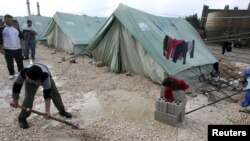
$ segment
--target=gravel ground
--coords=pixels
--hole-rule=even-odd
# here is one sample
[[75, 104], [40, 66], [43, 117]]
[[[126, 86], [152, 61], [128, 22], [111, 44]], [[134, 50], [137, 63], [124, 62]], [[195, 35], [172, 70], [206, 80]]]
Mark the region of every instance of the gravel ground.
[[[60, 92], [66, 109], [73, 114], [73, 119], [66, 120], [79, 126], [82, 130], [71, 129], [69, 126], [52, 120], [47, 120], [40, 116], [33, 114], [27, 119], [31, 127], [26, 130], [20, 129], [18, 125], [17, 118], [20, 109], [11, 108], [8, 103], [10, 99], [13, 81], [8, 80], [7, 70], [4, 58], [0, 59], [0, 108], [0, 140], [3, 141], [35, 141], [64, 141], [97, 140], [108, 141], [121, 140], [132, 141], [136, 140], [147, 141], [184, 141], [188, 140], [193, 141], [203, 141], [207, 140], [207, 124], [250, 124], [250, 118], [249, 114], [238, 112], [240, 108], [240, 101], [234, 103], [228, 100], [221, 101], [215, 104], [186, 115], [183, 122], [174, 127], [154, 120], [155, 102], [160, 93], [160, 86], [143, 76], [128, 73], [120, 74], [110, 73], [108, 67], [96, 67], [91, 59], [87, 57], [77, 57], [76, 63], [69, 63], [69, 61], [62, 61], [63, 57], [67, 58], [71, 56], [64, 53], [54, 53], [54, 50], [50, 50], [43, 46], [38, 46], [36, 59], [35, 62], [46, 64], [51, 70]], [[211, 99], [205, 95], [197, 93], [195, 90], [200, 84], [192, 84], [190, 90], [194, 92], [186, 97], [188, 98], [186, 109], [188, 111], [209, 103]], [[44, 103], [42, 95], [42, 91], [39, 90], [36, 95], [33, 109], [44, 112]], [[51, 115], [56, 117], [61, 118], [52, 103]], [[218, 93], [213, 93], [213, 97], [216, 99], [223, 97]], [[235, 99], [242, 99], [242, 94], [234, 96]], [[20, 100], [20, 102], [23, 98], [23, 89]], [[31, 62], [25, 61], [26, 66]], [[250, 65], [242, 64], [249, 68]]]

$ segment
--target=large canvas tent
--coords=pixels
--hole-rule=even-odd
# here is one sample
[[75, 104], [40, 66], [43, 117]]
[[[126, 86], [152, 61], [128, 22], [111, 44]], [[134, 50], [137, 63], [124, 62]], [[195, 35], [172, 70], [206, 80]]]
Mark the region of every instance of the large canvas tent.
[[107, 19], [108, 18], [95, 17], [91, 17], [83, 15], [83, 16], [64, 13], [56, 12], [56, 14], [54, 15], [52, 23], [50, 27], [46, 33], [44, 38], [48, 39], [47, 40], [48, 45], [51, 46], [55, 47], [56, 49], [65, 51], [69, 53], [74, 53], [76, 54], [84, 52], [84, 49], [88, 46], [89, 42], [103, 25]]
[[21, 30], [26, 26], [27, 26], [27, 20], [31, 20], [33, 24], [32, 24], [34, 29], [35, 29], [37, 33], [36, 40], [37, 41], [42, 40], [42, 38], [48, 29], [50, 25], [52, 19], [49, 17], [33, 15], [28, 15], [30, 16], [20, 17], [16, 17], [17, 20], [19, 24], [19, 26]]
[[[114, 12], [102, 28], [92, 40], [87, 49], [89, 51], [93, 54], [94, 60], [101, 61], [110, 67], [111, 71], [116, 72], [123, 72], [128, 71], [147, 76], [157, 83], [161, 83], [164, 79], [164, 75], [171, 76], [179, 76], [177, 77], [188, 81], [193, 80], [199, 75], [203, 73], [207, 73], [213, 70], [213, 63], [217, 62], [216, 58], [212, 54], [193, 27], [184, 19], [180, 18], [172, 18], [156, 16], [131, 8], [121, 4]], [[163, 42], [165, 35], [167, 35], [172, 38], [187, 40], [195, 40], [194, 53], [194, 58], [186, 57], [186, 64], [183, 64], [181, 60], [175, 63], [171, 60], [167, 60], [163, 53]]]

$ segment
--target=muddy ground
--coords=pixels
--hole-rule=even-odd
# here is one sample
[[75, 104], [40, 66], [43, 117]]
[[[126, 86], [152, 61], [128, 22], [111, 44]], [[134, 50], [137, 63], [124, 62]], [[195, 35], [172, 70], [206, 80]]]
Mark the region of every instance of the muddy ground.
[[[77, 125], [83, 130], [75, 130], [64, 124], [51, 120], [47, 120], [37, 114], [33, 114], [27, 119], [31, 128], [24, 130], [19, 128], [17, 119], [20, 109], [11, 108], [8, 103], [11, 99], [11, 95], [13, 80], [8, 80], [8, 74], [4, 57], [1, 55], [0, 64], [0, 114], [0, 141], [7, 141], [65, 141], [98, 140], [109, 141], [120, 140], [133, 141], [137, 140], [146, 141], [203, 141], [207, 140], [207, 125], [212, 124], [250, 124], [250, 114], [242, 113], [239, 112], [242, 94], [237, 95], [232, 98], [240, 100], [235, 103], [229, 100], [224, 100], [191, 113], [185, 116], [184, 121], [174, 127], [154, 120], [155, 100], [159, 97], [160, 91], [160, 86], [143, 76], [128, 73], [120, 74], [110, 73], [108, 67], [96, 67], [91, 59], [87, 57], [77, 57], [76, 63], [69, 63], [69, 60], [62, 62], [62, 57], [68, 58], [70, 55], [58, 52], [56, 53], [44, 46], [38, 46], [36, 59], [34, 62], [46, 64], [51, 69], [52, 73], [62, 97], [66, 109], [73, 114], [73, 119], [66, 120]], [[214, 93], [209, 96], [197, 92], [196, 88], [201, 86], [201, 83], [193, 84], [189, 90], [194, 93], [187, 95], [188, 100], [186, 107], [187, 112], [209, 103], [224, 96], [220, 93]], [[41, 89], [36, 94], [33, 110], [44, 111], [44, 102]], [[245, 59], [250, 59], [250, 55], [234, 55], [235, 59], [231, 62], [243, 68], [250, 67], [250, 65], [245, 63]], [[250, 50], [242, 49], [234, 49], [231, 55], [227, 54], [222, 59], [231, 59], [234, 52], [242, 51], [245, 52]], [[51, 114], [57, 118], [61, 118], [52, 103]], [[222, 58], [219, 50], [213, 45], [212, 50], [218, 58]], [[22, 89], [20, 101], [21, 102], [24, 94]], [[228, 93], [236, 93], [229, 88]], [[33, 62], [25, 61], [25, 65]]]

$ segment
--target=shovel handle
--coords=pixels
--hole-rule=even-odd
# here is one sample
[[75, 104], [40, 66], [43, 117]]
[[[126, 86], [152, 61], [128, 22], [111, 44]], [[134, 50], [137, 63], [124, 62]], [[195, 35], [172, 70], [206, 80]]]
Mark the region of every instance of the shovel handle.
[[[79, 127], [69, 122], [55, 117], [51, 116], [50, 115], [49, 119], [53, 119], [54, 120], [65, 124], [70, 126], [75, 129], [79, 129]], [[18, 105], [18, 108], [20, 108], [26, 111], [33, 113], [35, 113], [39, 115], [44, 116], [45, 114], [41, 112], [31, 109], [24, 107], [20, 105]]]

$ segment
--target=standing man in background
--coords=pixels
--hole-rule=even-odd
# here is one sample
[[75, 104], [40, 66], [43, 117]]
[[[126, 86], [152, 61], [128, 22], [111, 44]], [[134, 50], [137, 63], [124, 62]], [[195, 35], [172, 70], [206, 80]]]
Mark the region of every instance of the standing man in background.
[[32, 22], [33, 21], [29, 20], [27, 22], [27, 27], [24, 27], [23, 30], [24, 37], [25, 43], [25, 49], [24, 60], [28, 60], [29, 58], [29, 54], [31, 51], [31, 59], [34, 60], [35, 58], [35, 52], [36, 44], [35, 37], [37, 34], [35, 30], [32, 26]]
[[18, 69], [18, 71], [20, 71], [24, 68], [23, 63], [22, 52], [20, 43], [20, 39], [23, 39], [23, 35], [21, 31], [17, 28], [13, 26], [13, 17], [10, 15], [8, 14], [4, 16], [5, 22], [4, 26], [0, 27], [0, 51], [5, 57], [6, 62], [9, 73], [9, 79], [15, 79], [14, 60], [15, 59]]

